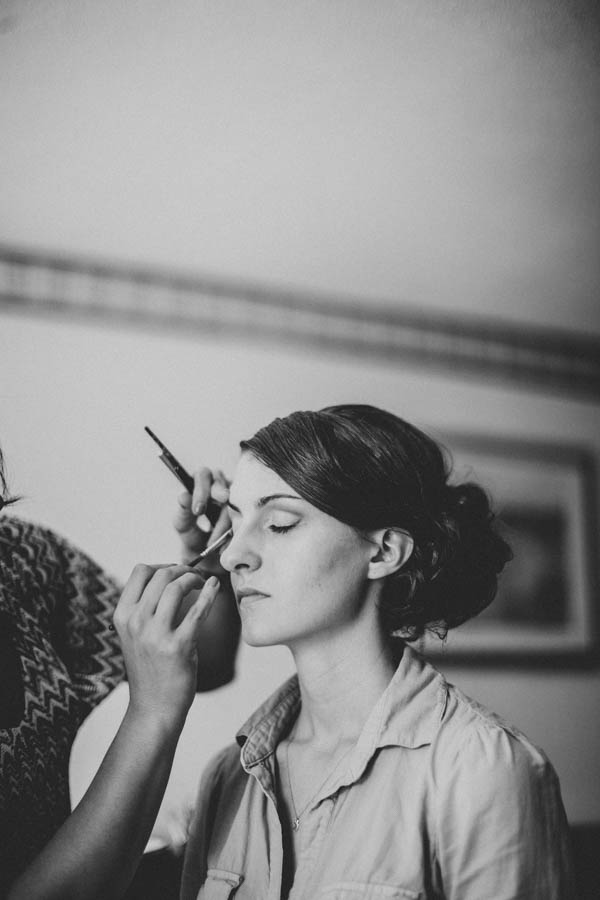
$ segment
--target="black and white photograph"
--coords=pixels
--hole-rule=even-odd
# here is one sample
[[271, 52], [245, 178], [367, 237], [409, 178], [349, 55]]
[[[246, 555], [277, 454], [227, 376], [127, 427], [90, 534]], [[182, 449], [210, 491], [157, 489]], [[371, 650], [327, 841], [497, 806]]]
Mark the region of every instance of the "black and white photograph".
[[600, 875], [600, 3], [589, 0], [0, 0], [0, 900], [599, 900]]

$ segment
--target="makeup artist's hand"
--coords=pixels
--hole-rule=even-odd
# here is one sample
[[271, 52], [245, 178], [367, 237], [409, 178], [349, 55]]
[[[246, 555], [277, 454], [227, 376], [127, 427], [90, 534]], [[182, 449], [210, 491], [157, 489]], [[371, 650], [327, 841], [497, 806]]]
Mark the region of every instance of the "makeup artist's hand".
[[120, 637], [129, 678], [130, 702], [119, 728], [87, 792], [63, 824], [10, 887], [9, 900], [55, 900], [62, 897], [95, 900], [124, 896], [137, 868], [164, 795], [181, 731], [195, 692], [198, 662], [197, 635], [200, 621], [206, 615], [217, 592], [217, 579], [210, 579], [201, 590], [199, 598], [184, 612], [190, 593], [199, 588], [203, 580], [197, 571], [185, 566], [138, 566], [131, 572], [114, 614], [114, 623]]
[[[198, 635], [202, 620], [206, 618], [218, 591], [219, 583], [216, 577], [210, 577], [206, 583], [197, 571], [184, 565], [155, 566], [137, 565], [128, 579], [114, 613], [114, 623], [121, 642], [130, 688], [130, 706], [132, 713], [162, 724], [173, 725], [182, 724], [194, 697], [197, 687], [198, 659]], [[201, 588], [200, 593], [189, 607], [189, 597]]]
[[[189, 560], [198, 555], [206, 546], [210, 537], [211, 541], [215, 540], [230, 527], [229, 516], [225, 505], [213, 529], [205, 514], [207, 502], [210, 496], [220, 504], [226, 504], [229, 497], [229, 482], [221, 470], [212, 471], [205, 467], [194, 473], [194, 490], [192, 495], [186, 491], [178, 496], [178, 507], [173, 524], [181, 539], [183, 560]], [[223, 571], [219, 563], [219, 553], [216, 552], [202, 562], [202, 570], [220, 575]]]
[[[205, 576], [217, 575], [221, 582], [218, 598], [214, 604], [210, 615], [199, 630], [198, 637], [199, 666], [197, 687], [198, 691], [207, 691], [228, 684], [234, 677], [236, 656], [239, 643], [240, 619], [228, 572], [220, 566], [221, 549], [217, 549], [199, 563], [197, 567]], [[194, 473], [194, 493], [183, 492], [178, 499], [178, 507], [174, 525], [180, 536], [182, 544], [182, 557], [185, 562], [191, 560], [204, 550], [208, 542], [216, 540], [230, 528], [230, 518], [226, 504], [229, 498], [229, 482], [222, 472], [204, 468]], [[204, 514], [209, 497], [224, 505], [211, 533], [211, 526]]]

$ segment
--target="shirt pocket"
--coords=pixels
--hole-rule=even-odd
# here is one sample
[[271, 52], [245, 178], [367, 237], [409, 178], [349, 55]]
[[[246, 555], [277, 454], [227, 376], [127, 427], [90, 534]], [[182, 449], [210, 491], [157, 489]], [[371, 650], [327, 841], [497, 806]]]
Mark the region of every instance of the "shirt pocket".
[[396, 886], [378, 883], [352, 882], [338, 882], [322, 886], [316, 900], [426, 900], [422, 892], [417, 892]]
[[243, 880], [242, 875], [225, 870], [212, 868], [207, 870], [207, 877], [197, 896], [197, 900], [229, 900], [234, 897], [237, 890]]

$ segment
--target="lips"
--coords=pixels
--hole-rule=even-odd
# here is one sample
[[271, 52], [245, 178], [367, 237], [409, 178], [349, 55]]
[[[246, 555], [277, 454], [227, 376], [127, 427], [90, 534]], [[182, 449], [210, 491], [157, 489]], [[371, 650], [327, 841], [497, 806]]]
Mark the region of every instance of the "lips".
[[245, 600], [255, 600], [264, 598], [270, 596], [255, 588], [246, 586], [241, 588], [235, 589], [235, 592], [238, 602], [241, 603]]

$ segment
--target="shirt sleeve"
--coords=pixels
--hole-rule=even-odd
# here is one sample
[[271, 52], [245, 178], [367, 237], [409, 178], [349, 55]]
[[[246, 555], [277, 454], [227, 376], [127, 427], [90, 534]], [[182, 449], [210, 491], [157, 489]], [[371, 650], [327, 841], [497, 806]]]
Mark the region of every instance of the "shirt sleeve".
[[97, 563], [71, 543], [55, 535], [58, 564], [52, 589], [56, 596], [54, 630], [57, 649], [69, 671], [73, 686], [80, 696], [84, 712], [88, 712], [124, 678], [125, 671], [118, 636], [110, 627], [114, 610], [120, 595], [120, 587]]
[[231, 748], [226, 748], [214, 757], [203, 772], [200, 782], [194, 810], [189, 827], [182, 876], [180, 900], [195, 900], [206, 877], [207, 869], [207, 857], [211, 839], [212, 829], [222, 786], [223, 772], [227, 757], [231, 755]]
[[208, 765], [201, 778], [197, 799], [189, 830], [182, 875], [180, 900], [195, 900], [208, 875], [210, 867], [209, 859], [219, 858], [222, 848], [227, 841], [241, 802], [249, 777], [242, 769], [240, 761], [240, 747], [236, 744], [231, 744], [218, 753]]
[[481, 730], [469, 731], [458, 750], [453, 764], [440, 778], [436, 851], [440, 879], [446, 900], [575, 900], [567, 824], [556, 773], [544, 755], [520, 736], [502, 728], [482, 726]]

